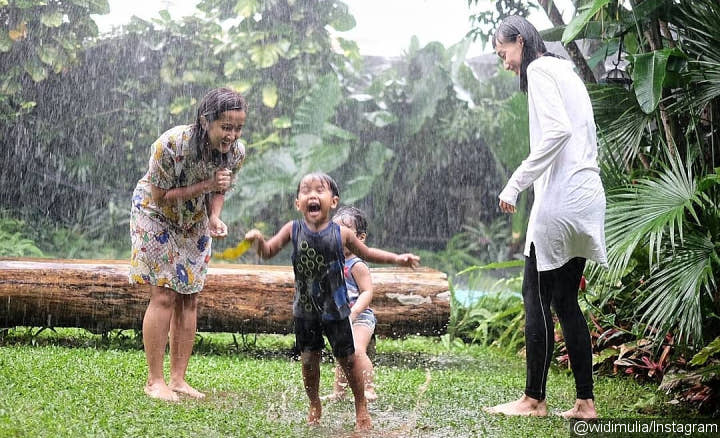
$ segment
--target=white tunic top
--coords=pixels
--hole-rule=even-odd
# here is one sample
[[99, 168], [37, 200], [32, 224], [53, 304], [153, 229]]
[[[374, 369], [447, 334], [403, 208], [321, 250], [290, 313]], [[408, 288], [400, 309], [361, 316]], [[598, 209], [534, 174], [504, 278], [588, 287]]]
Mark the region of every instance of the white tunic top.
[[499, 196], [500, 200], [515, 206], [518, 194], [533, 184], [535, 199], [530, 215], [524, 252], [525, 256], [530, 256], [530, 245], [534, 242], [538, 272], [559, 268], [575, 257], [582, 257], [607, 267], [604, 232], [605, 196], [599, 173], [595, 123], [590, 98], [584, 85], [568, 61], [548, 56], [543, 56], [530, 63], [527, 70], [530, 138], [530, 154], [515, 171]]

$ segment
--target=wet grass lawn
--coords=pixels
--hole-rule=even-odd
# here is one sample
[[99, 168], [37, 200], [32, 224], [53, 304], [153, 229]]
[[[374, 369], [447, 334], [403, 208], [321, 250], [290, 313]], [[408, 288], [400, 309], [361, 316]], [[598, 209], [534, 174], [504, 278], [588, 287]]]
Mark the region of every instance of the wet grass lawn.
[[[352, 401], [342, 401], [324, 405], [322, 425], [311, 428], [305, 425], [306, 403], [299, 362], [292, 357], [292, 337], [272, 335], [251, 336], [234, 340], [231, 334], [206, 334], [198, 338], [187, 381], [209, 395], [201, 401], [187, 399], [173, 404], [148, 399], [142, 391], [147, 369], [139, 338], [132, 332], [116, 332], [105, 338], [74, 329], [58, 329], [57, 333], [47, 330], [36, 336], [37, 329], [20, 328], [3, 332], [0, 342], [0, 436], [42, 437], [163, 437], [283, 437], [352, 436], [354, 418]], [[512, 418], [485, 414], [480, 408], [518, 397], [524, 385], [524, 364], [520, 357], [477, 346], [443, 346], [439, 339], [414, 337], [403, 340], [378, 340], [376, 362], [378, 400], [370, 405], [375, 429], [365, 436], [394, 437], [539, 436], [569, 436], [568, 423], [555, 415], [545, 418]], [[668, 404], [668, 399], [651, 385], [643, 386], [627, 378], [599, 378], [595, 381], [599, 415], [614, 418], [645, 417], [686, 418], [692, 415]], [[572, 377], [564, 370], [552, 369], [548, 384], [548, 403], [553, 414], [569, 408], [574, 396]], [[332, 362], [323, 362], [322, 387], [324, 394], [331, 390]]]

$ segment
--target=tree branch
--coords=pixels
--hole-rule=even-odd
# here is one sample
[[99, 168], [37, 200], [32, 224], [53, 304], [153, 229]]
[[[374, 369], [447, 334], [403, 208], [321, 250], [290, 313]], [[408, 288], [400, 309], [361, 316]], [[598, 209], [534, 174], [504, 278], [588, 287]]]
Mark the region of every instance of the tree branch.
[[[576, 43], [573, 41], [564, 46], [571, 59], [579, 71], [581, 76], [586, 83], [597, 83], [596, 79], [585, 58]], [[560, 13], [552, 0], [538, 0], [543, 9], [554, 26], [564, 26], [565, 24], [561, 14]]]

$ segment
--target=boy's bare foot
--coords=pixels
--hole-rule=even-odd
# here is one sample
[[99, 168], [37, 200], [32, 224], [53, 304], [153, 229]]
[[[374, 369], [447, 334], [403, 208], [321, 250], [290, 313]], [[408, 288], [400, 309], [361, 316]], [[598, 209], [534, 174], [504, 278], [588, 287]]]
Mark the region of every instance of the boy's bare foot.
[[170, 382], [169, 388], [176, 393], [183, 394], [195, 399], [203, 399], [205, 396], [205, 394], [200, 392], [192, 387], [184, 381], [178, 384]]
[[378, 397], [373, 388], [367, 388], [365, 391], [365, 397], [368, 402], [372, 402], [376, 401]]
[[330, 394], [321, 397], [321, 401], [326, 401], [333, 402], [343, 400], [345, 397], [345, 393], [344, 391], [342, 392], [334, 392]]
[[575, 405], [571, 409], [560, 414], [563, 418], [570, 419], [593, 419], [598, 418], [593, 399], [576, 399]]
[[367, 431], [372, 429], [372, 421], [369, 412], [365, 411], [364, 413], [356, 415], [356, 431]]
[[502, 414], [510, 416], [547, 416], [547, 406], [545, 400], [542, 401], [523, 395], [520, 399], [491, 407], [482, 408], [486, 412], [496, 414]]
[[307, 422], [308, 425], [317, 425], [320, 423], [320, 419], [322, 414], [322, 405], [319, 398], [317, 402], [310, 402], [310, 408], [308, 413]]
[[179, 401], [179, 397], [163, 382], [162, 383], [148, 384], [144, 387], [144, 391], [149, 397], [165, 401], [171, 402], [175, 402]]

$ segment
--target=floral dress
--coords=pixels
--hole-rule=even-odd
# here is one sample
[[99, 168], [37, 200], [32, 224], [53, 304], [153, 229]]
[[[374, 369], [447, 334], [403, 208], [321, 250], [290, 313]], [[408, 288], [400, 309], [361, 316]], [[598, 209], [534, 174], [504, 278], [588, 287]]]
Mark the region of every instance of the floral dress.
[[134, 284], [147, 284], [170, 288], [179, 293], [186, 294], [199, 292], [203, 287], [211, 252], [211, 239], [209, 233], [207, 209], [206, 204], [210, 196], [204, 194], [188, 200], [167, 203], [161, 206], [153, 202], [151, 194], [151, 184], [165, 190], [192, 185], [211, 178], [220, 167], [231, 169], [233, 176], [233, 181], [245, 158], [245, 148], [238, 140], [228, 153], [210, 162], [203, 161], [190, 142], [194, 128], [192, 124], [173, 128], [164, 133], [153, 145], [148, 171], [138, 182], [132, 197], [130, 228], [132, 244], [131, 264], [128, 281]]

